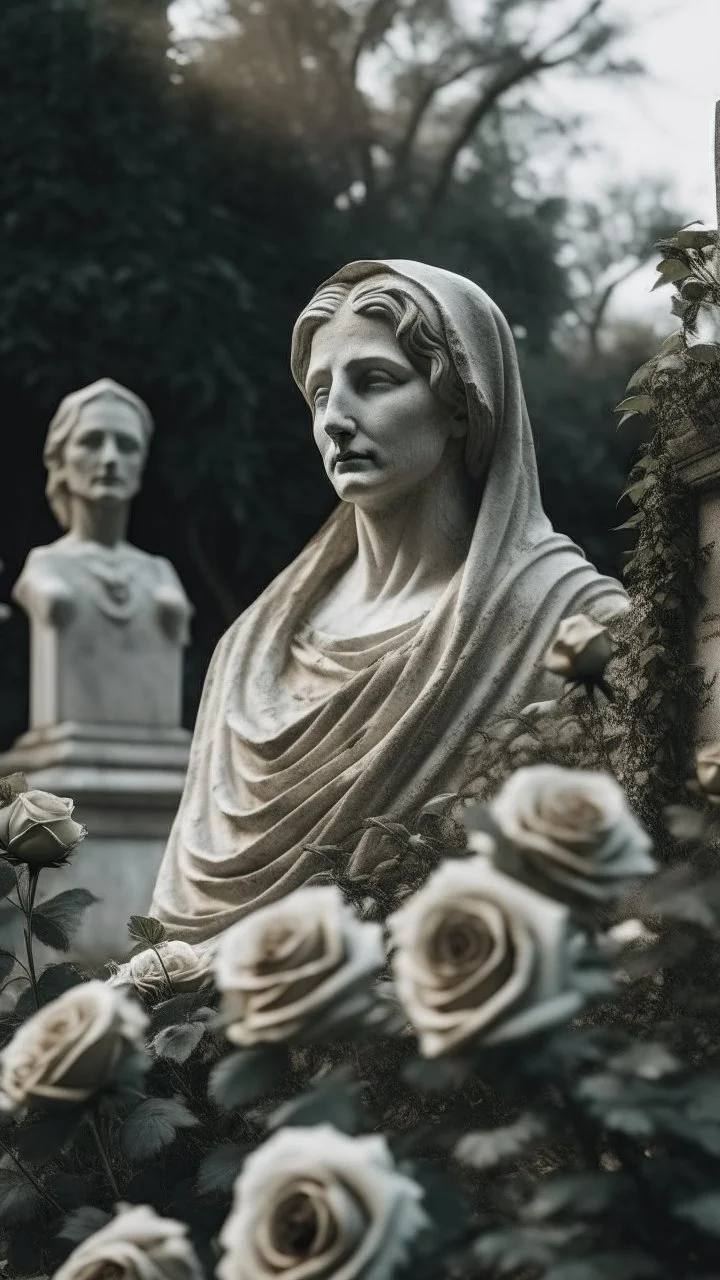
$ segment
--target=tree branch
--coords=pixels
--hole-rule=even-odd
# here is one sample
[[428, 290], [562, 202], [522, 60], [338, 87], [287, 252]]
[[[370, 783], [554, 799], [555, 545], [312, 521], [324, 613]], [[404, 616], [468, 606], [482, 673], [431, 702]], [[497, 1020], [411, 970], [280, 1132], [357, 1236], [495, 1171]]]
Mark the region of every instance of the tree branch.
[[575, 47], [551, 57], [551, 53], [578, 32], [586, 22], [598, 12], [605, 0], [590, 0], [589, 4], [563, 29], [534, 54], [523, 56], [523, 47], [508, 52], [510, 63], [499, 67], [479, 97], [464, 117], [441, 157], [436, 175], [428, 193], [423, 221], [427, 220], [443, 201], [460, 151], [467, 145], [481, 122], [507, 92], [546, 69], [571, 62], [580, 51]]

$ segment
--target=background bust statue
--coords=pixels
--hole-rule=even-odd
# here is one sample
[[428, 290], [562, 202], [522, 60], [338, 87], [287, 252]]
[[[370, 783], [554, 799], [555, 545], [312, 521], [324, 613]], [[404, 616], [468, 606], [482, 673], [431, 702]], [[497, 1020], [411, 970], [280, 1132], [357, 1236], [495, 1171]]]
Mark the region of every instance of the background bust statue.
[[171, 653], [185, 642], [190, 606], [171, 563], [133, 547], [125, 540], [131, 501], [140, 486], [153, 424], [147, 407], [136, 395], [110, 379], [102, 379], [64, 398], [49, 426], [43, 457], [48, 471], [47, 499], [66, 534], [51, 545], [31, 551], [13, 594], [32, 619], [31, 727], [35, 728], [65, 722], [170, 725], [179, 724], [179, 678], [164, 666]]
[[171, 934], [194, 942], [210, 939], [248, 911], [293, 889], [321, 869], [320, 859], [306, 845], [348, 843], [353, 871], [364, 872], [382, 857], [374, 831], [362, 832], [363, 819], [375, 815], [410, 816], [429, 798], [459, 784], [469, 735], [497, 716], [553, 693], [539, 662], [561, 618], [582, 611], [605, 618], [627, 606], [619, 584], [599, 575], [576, 546], [553, 530], [541, 507], [534, 451], [512, 335], [502, 314], [482, 290], [466, 279], [417, 262], [350, 263], [322, 286], [295, 325], [292, 372], [311, 409], [314, 438], [341, 504], [315, 538], [224, 636], [212, 660], [199, 713], [185, 791], [159, 876], [152, 911], [164, 920]]

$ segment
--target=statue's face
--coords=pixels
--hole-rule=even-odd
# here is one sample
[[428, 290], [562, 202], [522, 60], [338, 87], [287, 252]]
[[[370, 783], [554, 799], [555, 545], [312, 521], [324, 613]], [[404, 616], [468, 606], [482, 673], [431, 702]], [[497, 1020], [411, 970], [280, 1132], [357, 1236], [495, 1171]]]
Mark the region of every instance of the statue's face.
[[63, 460], [64, 479], [70, 495], [103, 505], [123, 504], [129, 502], [139, 490], [145, 458], [145, 437], [142, 425], [132, 406], [118, 399], [104, 398], [85, 404], [65, 446]]
[[426, 378], [414, 368], [400, 346], [390, 325], [379, 319], [356, 314], [346, 304], [313, 335], [305, 389], [313, 414], [313, 433], [329, 478], [339, 498], [369, 509], [383, 507], [428, 481], [440, 466], [450, 436], [465, 432], [432, 390]]

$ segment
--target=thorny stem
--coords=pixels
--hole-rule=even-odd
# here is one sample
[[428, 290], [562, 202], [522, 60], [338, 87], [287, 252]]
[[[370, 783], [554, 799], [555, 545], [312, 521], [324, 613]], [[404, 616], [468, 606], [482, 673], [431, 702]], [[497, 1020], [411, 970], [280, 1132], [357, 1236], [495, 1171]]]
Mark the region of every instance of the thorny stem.
[[0, 1147], [11, 1159], [22, 1174], [38, 1193], [52, 1208], [56, 1212], [63, 1213], [64, 1211], [58, 1202], [47, 1189], [42, 1186], [22, 1163], [19, 1159], [0, 1137]]
[[34, 904], [39, 875], [39, 869], [29, 869], [28, 897], [25, 910], [26, 920], [24, 931], [30, 981], [32, 987], [36, 1011], [40, 1006], [34, 960], [32, 940], [32, 924]]
[[113, 1195], [114, 1199], [117, 1201], [122, 1197], [116, 1180], [114, 1172], [99, 1130], [95, 1116], [90, 1113], [87, 1118], [91, 1132], [93, 1136], [97, 1151]]

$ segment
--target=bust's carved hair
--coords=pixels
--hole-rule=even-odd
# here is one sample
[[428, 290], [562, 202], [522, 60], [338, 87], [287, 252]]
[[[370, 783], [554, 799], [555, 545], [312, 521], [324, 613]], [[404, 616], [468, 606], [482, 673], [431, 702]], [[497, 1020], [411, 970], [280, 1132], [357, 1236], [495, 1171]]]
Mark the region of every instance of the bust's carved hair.
[[[300, 388], [304, 389], [309, 364], [312, 339], [316, 331], [336, 314], [347, 302], [354, 312], [388, 322], [394, 331], [397, 341], [411, 363], [427, 380], [432, 390], [458, 421], [468, 422], [467, 400], [464, 385], [452, 360], [440, 317], [431, 315], [404, 285], [401, 279], [396, 282], [384, 274], [381, 283], [372, 278], [359, 284], [331, 283], [320, 288], [300, 315], [295, 326], [291, 360], [292, 372]], [[482, 451], [482, 442], [475, 438], [475, 433], [469, 426], [466, 447], [466, 465], [471, 476], [478, 478], [481, 472], [477, 464]]]
[[148, 447], [154, 424], [148, 407], [138, 396], [112, 379], [103, 378], [63, 398], [49, 425], [42, 457], [48, 473], [46, 488], [47, 500], [60, 526], [67, 529], [70, 523], [70, 502], [65, 478], [64, 461], [65, 446], [85, 407], [99, 400], [119, 401], [133, 409], [142, 427], [145, 451]]

